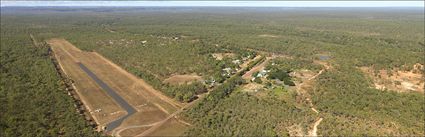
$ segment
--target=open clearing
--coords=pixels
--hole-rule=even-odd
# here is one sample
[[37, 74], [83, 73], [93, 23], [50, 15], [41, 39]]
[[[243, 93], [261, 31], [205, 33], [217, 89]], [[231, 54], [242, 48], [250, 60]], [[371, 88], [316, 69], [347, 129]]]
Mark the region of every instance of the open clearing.
[[[70, 54], [62, 45], [59, 40], [52, 40], [48, 42], [51, 46], [51, 47], [55, 54], [57, 60], [65, 74], [69, 76], [74, 82], [75, 87], [77, 93], [91, 114], [98, 125], [103, 126], [112, 121], [124, 115], [125, 115], [125, 111], [119, 106], [115, 103], [113, 99], [104, 92], [99, 85], [98, 85], [79, 67], [77, 63], [77, 59]], [[80, 52], [79, 50], [75, 52]]]
[[[51, 46], [54, 53], [62, 69], [74, 82], [78, 94], [89, 111], [93, 116], [96, 122], [102, 127], [126, 115], [126, 112], [119, 103], [106, 93], [103, 85], [106, 85], [114, 91], [133, 108], [137, 111], [126, 119], [125, 118], [119, 128], [124, 126], [143, 125], [148, 125], [163, 120], [170, 114], [178, 110], [181, 106], [181, 104], [167, 97], [152, 87], [142, 80], [124, 70], [95, 52], [84, 52], [75, 47], [70, 43], [63, 39], [52, 39], [48, 41]], [[82, 65], [88, 69], [97, 78], [89, 77], [88, 72], [83, 70], [81, 66]], [[138, 132], [134, 132], [137, 134], [129, 134], [132, 132], [127, 132], [126, 135], [137, 135]], [[103, 82], [104, 84], [99, 83], [96, 79]]]
[[233, 53], [215, 53], [211, 55], [217, 60], [223, 60], [224, 58], [233, 57], [236, 55]]
[[376, 89], [385, 90], [385, 89], [392, 90], [400, 92], [409, 92], [413, 91], [423, 93], [424, 91], [424, 81], [423, 76], [420, 72], [424, 70], [424, 69], [423, 65], [417, 63], [412, 71], [391, 70], [391, 72], [390, 72], [386, 70], [379, 70], [377, 74], [374, 72], [372, 68], [364, 67], [360, 68], [363, 72], [367, 74], [373, 79], [374, 85]]
[[129, 103], [125, 100], [106, 84], [101, 80], [91, 71], [83, 64], [81, 63], [77, 63], [83, 71], [93, 79], [109, 96], [113, 98], [115, 102], [119, 104], [122, 108], [126, 110], [127, 114], [127, 115], [124, 116], [119, 118], [119, 119], [109, 123], [106, 127], [108, 127], [105, 129], [109, 131], [113, 129], [114, 129], [119, 126], [122, 122], [124, 120], [136, 112], [135, 108], [128, 104]]
[[186, 128], [188, 126], [178, 121], [174, 118], [169, 120], [161, 126], [160, 127], [161, 130], [157, 130], [153, 132], [146, 136], [171, 136], [169, 135], [176, 136], [181, 136]]
[[260, 37], [275, 38], [281, 37], [280, 36], [269, 34], [261, 34], [263, 35], [257, 35]]
[[202, 77], [195, 74], [191, 74], [189, 75], [174, 75], [168, 78], [163, 81], [164, 83], [180, 85], [181, 84], [189, 83], [194, 81], [198, 81], [202, 80]]

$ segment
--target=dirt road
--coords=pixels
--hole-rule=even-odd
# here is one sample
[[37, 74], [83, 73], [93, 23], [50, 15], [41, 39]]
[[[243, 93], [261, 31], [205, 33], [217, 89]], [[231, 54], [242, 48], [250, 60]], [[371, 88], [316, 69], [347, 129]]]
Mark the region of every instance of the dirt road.
[[243, 79], [247, 80], [251, 80], [252, 74], [258, 71], [260, 71], [264, 69], [271, 58], [270, 57], [266, 57], [266, 59], [260, 64], [258, 64], [252, 68], [252, 69], [248, 71], [243, 75], [242, 76]]
[[309, 136], [313, 136], [314, 137], [318, 136], [317, 133], [317, 128], [319, 124], [320, 124], [323, 119], [324, 118], [319, 118], [319, 120], [318, 120], [314, 123], [313, 130], [311, 130], [311, 133], [310, 131]]
[[[330, 69], [330, 67], [327, 63], [323, 64], [325, 68], [324, 68], [321, 70], [315, 75], [311, 77], [305, 82], [301, 83], [297, 88], [297, 93], [301, 95], [306, 94], [302, 87], [305, 83], [310, 82], [310, 81], [315, 79], [316, 78], [324, 72], [329, 69]], [[317, 136], [317, 127], [323, 119], [323, 118], [320, 117], [319, 120], [314, 123], [313, 128], [313, 129], [308, 132], [308, 136]], [[307, 101], [308, 101], [312, 111], [313, 111], [318, 114], [320, 113], [315, 107], [311, 100], [311, 98], [307, 96]]]

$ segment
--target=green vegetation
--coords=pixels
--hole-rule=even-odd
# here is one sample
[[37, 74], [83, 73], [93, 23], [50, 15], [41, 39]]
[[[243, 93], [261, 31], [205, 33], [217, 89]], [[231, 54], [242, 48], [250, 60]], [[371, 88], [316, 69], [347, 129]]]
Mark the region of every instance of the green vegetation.
[[[215, 107], [204, 113], [196, 114], [200, 112], [204, 112], [204, 109], [194, 108], [189, 111], [189, 118], [196, 122], [192, 129], [188, 130], [186, 135], [193, 136], [201, 135], [210, 136], [274, 136], [278, 135], [283, 136], [288, 136], [288, 131], [285, 127], [299, 124], [303, 127], [308, 127], [308, 123], [313, 119], [310, 119], [311, 112], [306, 109], [300, 109], [296, 107], [291, 103], [282, 101], [276, 98], [258, 98], [252, 95], [240, 92], [235, 92], [235, 93], [220, 101]], [[207, 104], [200, 104], [200, 106], [204, 106]]]
[[230, 94], [231, 94], [236, 87], [237, 86], [243, 83], [244, 81], [240, 76], [236, 75], [236, 76], [230, 78], [221, 85], [217, 87], [213, 90], [206, 96], [204, 100], [201, 100], [201, 102], [193, 108], [190, 109], [185, 115], [191, 119], [192, 120], [197, 119], [201, 119], [213, 109], [214, 109], [221, 100], [225, 98]]
[[377, 135], [390, 135], [394, 136], [407, 135], [423, 135], [425, 113], [423, 113], [424, 108], [423, 104], [425, 103], [423, 94], [413, 93], [399, 93], [392, 91], [382, 91], [371, 88], [367, 78], [360, 71], [353, 67], [345, 65], [340, 67], [335, 71], [329, 71], [319, 76], [319, 80], [317, 86], [317, 90], [312, 92], [313, 102], [323, 114], [325, 119], [319, 128], [319, 134], [324, 135]]
[[317, 72], [322, 69], [323, 66], [313, 62], [313, 59], [305, 59], [297, 58], [293, 59], [281, 58], [276, 58], [270, 61], [273, 63], [269, 63], [266, 68], [267, 69], [269, 70], [278, 69], [290, 71], [298, 70], [303, 69], [311, 70], [315, 72]]
[[56, 71], [49, 55], [49, 48], [45, 45], [33, 45], [29, 35], [29, 30], [16, 27], [5, 27], [2, 20], [1, 33], [1, 41], [0, 90], [0, 134], [5, 137], [22, 136], [95, 136], [100, 135], [92, 129], [82, 116], [78, 114], [74, 106], [74, 102], [71, 97], [66, 94], [64, 84], [59, 75]]
[[[195, 82], [190, 84], [178, 86], [172, 86], [167, 88], [166, 92], [172, 96], [174, 96], [177, 100], [187, 102], [189, 102], [195, 99], [195, 95], [207, 92], [207, 90], [204, 85], [200, 82]], [[178, 91], [184, 91], [185, 93], [183, 94], [180, 92]], [[175, 95], [172, 94], [174, 93]]]
[[257, 79], [254, 79], [254, 83], [255, 82], [259, 84], [262, 84], [263, 81], [259, 78], [255, 78]]
[[295, 86], [295, 83], [292, 81], [290, 76], [289, 75], [290, 71], [280, 70], [272, 69], [267, 78], [270, 79], [277, 79], [284, 82], [285, 85], [294, 86]]
[[284, 87], [280, 86], [277, 87], [271, 90], [273, 93], [273, 94], [277, 95], [281, 95], [286, 92], [288, 92]]
[[[80, 116], [76, 115], [71, 99], [62, 92], [64, 88], [49, 59], [46, 47], [32, 47], [29, 32], [41, 41], [56, 37], [63, 37], [81, 49], [89, 51], [96, 51], [128, 71], [145, 80], [155, 88], [176, 99], [185, 102], [193, 100], [197, 94], [205, 92], [205, 83], [197, 82], [186, 85], [169, 85], [162, 82], [173, 74], [196, 74], [202, 76], [208, 85], [215, 81], [215, 86], [205, 99], [186, 111], [183, 116], [194, 125], [185, 134], [192, 136], [287, 136], [291, 127], [299, 127], [304, 134], [310, 129], [312, 124], [319, 116], [324, 119], [318, 128], [318, 135], [399, 135], [424, 136], [423, 93], [399, 93], [392, 91], [382, 91], [371, 88], [373, 83], [357, 67], [371, 67], [376, 70], [387, 69], [411, 70], [415, 63], [425, 64], [424, 26], [423, 9], [368, 9], [329, 9], [239, 8], [106, 8], [102, 9], [94, 8], [47, 8], [42, 10], [34, 8], [2, 8], [1, 17], [1, 109], [1, 130], [5, 135], [20, 136], [95, 135]], [[268, 88], [262, 93], [235, 92], [243, 81], [239, 76], [272, 54], [282, 56], [271, 60], [266, 69], [272, 70], [269, 77], [283, 80], [288, 86], [293, 84], [287, 72], [308, 69], [315, 73], [324, 68], [316, 62], [319, 55], [330, 55], [330, 59], [321, 61], [329, 63], [332, 69], [327, 70], [313, 81], [311, 91], [307, 91], [320, 114], [314, 113], [305, 102], [305, 98], [292, 89], [276, 87], [269, 82], [262, 82]], [[237, 69], [239, 67], [231, 62], [246, 57], [253, 58], [256, 53], [263, 55], [261, 59], [252, 62], [240, 73], [233, 77], [223, 75], [225, 68]], [[212, 53], [234, 53], [236, 57], [217, 60], [212, 57]]]
[[[247, 64], [247, 67], [239, 72], [237, 75], [242, 76], [246, 72], [250, 70], [254, 67], [260, 63], [262, 63], [266, 58], [263, 56], [258, 59], [254, 60]], [[256, 72], [252, 74], [258, 73]]]
[[254, 72], [251, 76], [252, 77], [256, 77], [259, 73], [259, 71]]

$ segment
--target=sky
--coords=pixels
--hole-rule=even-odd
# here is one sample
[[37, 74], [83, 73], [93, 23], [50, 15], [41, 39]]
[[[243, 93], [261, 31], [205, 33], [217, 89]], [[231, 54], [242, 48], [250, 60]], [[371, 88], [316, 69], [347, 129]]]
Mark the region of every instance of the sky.
[[107, 7], [116, 6], [136, 6], [143, 7], [141, 6], [174, 7], [180, 7], [184, 6], [197, 7], [424, 7], [424, 1], [5, 1], [1, 0], [1, 7], [15, 6], [26, 7], [49, 6], [103, 6]]

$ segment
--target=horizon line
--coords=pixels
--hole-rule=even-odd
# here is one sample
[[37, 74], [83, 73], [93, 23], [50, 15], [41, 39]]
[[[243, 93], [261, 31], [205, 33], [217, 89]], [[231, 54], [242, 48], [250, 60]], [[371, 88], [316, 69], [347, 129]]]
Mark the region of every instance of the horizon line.
[[1, 7], [292, 7], [296, 8], [297, 7], [301, 8], [316, 7], [369, 7], [373, 8], [380, 7], [424, 7], [424, 1], [5, 1], [1, 0]]

